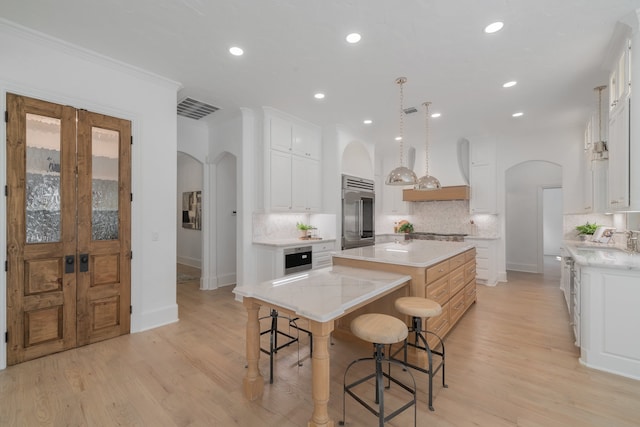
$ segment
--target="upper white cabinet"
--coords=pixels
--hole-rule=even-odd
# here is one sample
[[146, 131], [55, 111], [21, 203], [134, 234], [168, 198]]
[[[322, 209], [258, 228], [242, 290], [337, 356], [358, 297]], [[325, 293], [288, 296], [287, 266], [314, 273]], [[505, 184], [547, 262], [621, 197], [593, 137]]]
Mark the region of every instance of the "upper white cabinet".
[[608, 197], [609, 201], [609, 208], [612, 210], [624, 210], [630, 206], [630, 194], [629, 179], [630, 175], [629, 162], [629, 139], [630, 135], [629, 104], [628, 98], [624, 98], [619, 101], [614, 109], [610, 110], [609, 125], [609, 139], [608, 143], [609, 155]]
[[412, 207], [410, 203], [403, 201], [403, 187], [388, 185], [382, 183], [382, 210], [384, 214], [391, 215], [410, 215], [412, 212]]
[[265, 179], [266, 194], [265, 199], [266, 211], [303, 212], [317, 212], [321, 210], [322, 193], [321, 164], [321, 128], [270, 108], [264, 108]]
[[630, 93], [631, 77], [631, 51], [630, 40], [626, 39], [624, 42], [622, 49], [613, 65], [609, 80], [609, 109], [614, 110], [622, 103], [627, 99]]
[[478, 140], [472, 140], [470, 144], [470, 166], [469, 170], [470, 190], [470, 214], [497, 214], [496, 185], [496, 146], [494, 141]]

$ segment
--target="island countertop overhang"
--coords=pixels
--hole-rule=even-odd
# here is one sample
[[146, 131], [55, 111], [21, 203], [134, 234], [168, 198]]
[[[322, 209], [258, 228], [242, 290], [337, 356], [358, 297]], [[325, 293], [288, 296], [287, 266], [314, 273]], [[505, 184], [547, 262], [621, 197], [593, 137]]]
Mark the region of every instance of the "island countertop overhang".
[[475, 247], [473, 243], [465, 242], [431, 241], [419, 240], [408, 240], [381, 244], [332, 252], [333, 258], [340, 258], [374, 262], [422, 268], [429, 267], [454, 256], [462, 253]]

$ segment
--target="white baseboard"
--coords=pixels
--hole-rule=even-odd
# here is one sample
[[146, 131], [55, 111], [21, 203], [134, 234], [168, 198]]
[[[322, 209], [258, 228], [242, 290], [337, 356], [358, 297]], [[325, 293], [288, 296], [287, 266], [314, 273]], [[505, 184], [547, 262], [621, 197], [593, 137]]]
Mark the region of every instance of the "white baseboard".
[[196, 268], [201, 269], [201, 267], [202, 263], [200, 259], [198, 259], [187, 257], [177, 256], [177, 263], [185, 265]]
[[217, 283], [219, 287], [222, 286], [227, 286], [236, 284], [237, 280], [236, 279], [236, 274], [234, 273], [229, 273], [229, 274], [218, 276], [218, 278]]
[[140, 332], [166, 325], [177, 322], [179, 321], [178, 314], [178, 305], [174, 304], [166, 307], [149, 312], [147, 312], [136, 315], [135, 309], [137, 308], [133, 307], [134, 312], [131, 319], [132, 323], [131, 332]]
[[512, 263], [508, 263], [506, 267], [507, 267], [507, 270], [511, 270], [515, 271], [531, 273], [538, 273], [538, 271], [537, 264], [526, 264]]

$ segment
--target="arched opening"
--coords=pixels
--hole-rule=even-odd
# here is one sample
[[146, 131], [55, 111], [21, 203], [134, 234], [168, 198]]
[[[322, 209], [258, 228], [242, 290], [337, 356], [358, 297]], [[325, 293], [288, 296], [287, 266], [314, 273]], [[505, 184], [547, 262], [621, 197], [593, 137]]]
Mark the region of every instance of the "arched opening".
[[374, 175], [373, 164], [370, 154], [365, 145], [357, 141], [352, 141], [344, 148], [342, 159], [342, 169], [341, 173], [364, 178], [373, 179]]
[[176, 259], [178, 266], [178, 282], [192, 280], [200, 276], [203, 263], [203, 235], [202, 226], [203, 164], [193, 157], [183, 152], [177, 152], [177, 208], [176, 217], [177, 223], [176, 250]]
[[546, 258], [549, 269], [560, 268], [559, 263], [555, 264], [555, 258], [558, 254], [562, 240], [562, 166], [551, 162], [534, 160], [517, 164], [506, 170], [505, 175], [505, 221], [506, 269], [534, 273], [545, 273], [545, 258]]

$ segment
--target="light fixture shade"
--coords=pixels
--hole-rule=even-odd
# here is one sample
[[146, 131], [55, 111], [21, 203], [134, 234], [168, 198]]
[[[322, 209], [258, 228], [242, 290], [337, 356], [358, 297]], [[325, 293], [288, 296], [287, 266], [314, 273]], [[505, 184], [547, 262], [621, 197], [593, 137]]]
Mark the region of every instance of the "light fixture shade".
[[414, 188], [417, 190], [436, 190], [441, 188], [441, 185], [438, 179], [430, 175], [426, 175], [418, 179]]
[[412, 170], [408, 168], [403, 166], [399, 166], [391, 171], [387, 177], [385, 183], [388, 185], [406, 186], [415, 184], [417, 179], [416, 174]]

